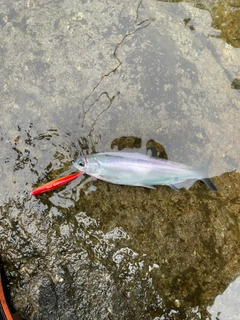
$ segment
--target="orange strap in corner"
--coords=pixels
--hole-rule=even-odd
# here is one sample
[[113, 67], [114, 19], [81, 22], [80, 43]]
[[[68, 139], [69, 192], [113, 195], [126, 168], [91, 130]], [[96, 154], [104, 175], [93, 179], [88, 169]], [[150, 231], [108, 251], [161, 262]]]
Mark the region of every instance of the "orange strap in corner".
[[8, 307], [5, 297], [2, 285], [2, 281], [1, 272], [0, 273], [0, 302], [5, 315], [7, 319], [8, 320], [14, 320], [12, 315]]

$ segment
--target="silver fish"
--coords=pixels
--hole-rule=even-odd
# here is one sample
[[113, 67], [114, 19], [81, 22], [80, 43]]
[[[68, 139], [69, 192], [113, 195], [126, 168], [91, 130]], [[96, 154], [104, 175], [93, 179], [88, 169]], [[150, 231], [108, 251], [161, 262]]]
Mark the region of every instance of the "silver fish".
[[183, 164], [162, 159], [155, 158], [145, 154], [124, 152], [108, 152], [89, 155], [79, 158], [72, 164], [80, 171], [101, 180], [116, 184], [135, 186], [140, 186], [149, 188], [153, 188], [154, 185], [169, 185], [172, 189], [177, 190], [183, 187], [187, 187], [187, 182], [192, 182], [192, 184], [197, 180], [201, 180], [213, 191], [217, 191], [217, 189], [208, 177], [208, 168], [211, 158], [203, 167], [195, 168]]

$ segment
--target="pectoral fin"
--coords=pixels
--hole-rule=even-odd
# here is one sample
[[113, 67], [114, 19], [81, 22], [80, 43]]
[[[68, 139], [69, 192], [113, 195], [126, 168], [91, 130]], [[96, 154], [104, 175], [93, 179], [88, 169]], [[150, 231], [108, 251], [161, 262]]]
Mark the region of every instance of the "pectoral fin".
[[94, 175], [93, 177], [98, 179], [101, 180], [113, 183], [116, 183], [117, 184], [119, 179], [116, 178], [116, 177], [113, 179], [114, 178], [108, 175], [102, 174], [100, 175]]

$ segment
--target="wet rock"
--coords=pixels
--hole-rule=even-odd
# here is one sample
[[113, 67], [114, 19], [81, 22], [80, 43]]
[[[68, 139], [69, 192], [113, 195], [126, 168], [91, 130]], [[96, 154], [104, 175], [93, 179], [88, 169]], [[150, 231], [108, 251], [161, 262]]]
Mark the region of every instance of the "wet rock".
[[[116, 2], [79, 2], [67, 1], [42, 3], [36, 1], [26, 1], [20, 4], [11, 0], [2, 5], [0, 18], [1, 82], [1, 108], [0, 137], [1, 144], [0, 252], [10, 283], [13, 304], [26, 319], [153, 319], [200, 319], [209, 316], [208, 307], [239, 273], [239, 173], [231, 170], [239, 167], [239, 91], [231, 89], [231, 81], [239, 76], [239, 52], [213, 27], [212, 12], [218, 1], [202, 1], [201, 8], [191, 6], [197, 1], [172, 3], [147, 1]], [[219, 191], [213, 194], [200, 181], [189, 190], [174, 191], [164, 186], [151, 190], [114, 185], [82, 177], [57, 191], [34, 198], [30, 196], [31, 188], [55, 178], [71, 168], [71, 161], [79, 154], [110, 150], [112, 141], [115, 146], [125, 147], [125, 137], [131, 137], [130, 146], [155, 146], [163, 156], [168, 155], [168, 159], [193, 164], [200, 164], [212, 153], [214, 157], [209, 175], [219, 175], [213, 179]]]
[[236, 78], [235, 78], [231, 84], [231, 88], [234, 89], [235, 89], [239, 90], [240, 88], [240, 79]]
[[114, 149], [115, 146], [117, 146], [117, 148], [119, 151], [124, 149], [127, 148], [141, 148], [142, 145], [141, 138], [131, 136], [129, 137], [123, 137], [114, 139], [111, 144], [111, 149]]

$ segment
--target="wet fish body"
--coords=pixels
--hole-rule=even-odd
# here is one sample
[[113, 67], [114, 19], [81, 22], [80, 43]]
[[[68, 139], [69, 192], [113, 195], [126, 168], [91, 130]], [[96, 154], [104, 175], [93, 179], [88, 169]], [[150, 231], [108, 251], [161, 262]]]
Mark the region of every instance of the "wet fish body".
[[217, 189], [208, 177], [208, 170], [210, 159], [203, 167], [195, 168], [183, 164], [162, 159], [155, 158], [139, 153], [117, 152], [107, 152], [105, 153], [99, 153], [78, 158], [73, 164], [80, 171], [94, 177], [111, 183], [118, 184], [151, 188], [156, 185], [167, 185], [174, 189], [178, 189], [187, 186], [191, 180], [193, 184], [196, 180], [202, 180], [212, 191], [216, 191]]

